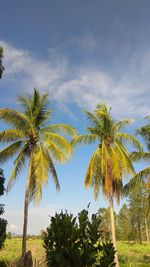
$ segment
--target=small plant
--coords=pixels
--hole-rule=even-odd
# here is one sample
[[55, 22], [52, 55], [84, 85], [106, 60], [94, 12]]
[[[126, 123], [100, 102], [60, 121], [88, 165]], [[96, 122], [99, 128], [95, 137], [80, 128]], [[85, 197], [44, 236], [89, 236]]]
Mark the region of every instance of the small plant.
[[50, 225], [47, 230], [44, 234], [44, 242], [43, 244], [46, 251], [46, 258], [48, 267], [106, 267], [111, 267], [115, 266], [114, 259], [115, 251], [113, 247], [112, 243], [102, 243], [101, 237], [101, 233], [99, 230], [99, 226], [101, 222], [100, 217], [95, 214], [93, 214], [90, 221], [88, 215], [88, 210], [82, 210], [78, 215], [78, 217], [74, 217], [72, 214], [68, 214], [66, 210], [65, 214], [63, 211], [59, 214], [57, 212], [53, 218], [51, 216]]

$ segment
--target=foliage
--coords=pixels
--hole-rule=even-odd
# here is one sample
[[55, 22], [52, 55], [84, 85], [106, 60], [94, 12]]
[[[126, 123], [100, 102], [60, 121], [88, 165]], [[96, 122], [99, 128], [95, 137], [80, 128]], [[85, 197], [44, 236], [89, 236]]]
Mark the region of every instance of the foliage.
[[[91, 220], [88, 219], [88, 210], [82, 210], [78, 215], [78, 219], [71, 214], [61, 212], [60, 214], [56, 213], [55, 217], [51, 217], [50, 225], [45, 233], [44, 240], [44, 247], [46, 251], [46, 257], [49, 267], [53, 266], [54, 267], [92, 267], [100, 266], [107, 267], [111, 267], [115, 266], [114, 262], [114, 258], [115, 252], [112, 243], [101, 243], [101, 232], [99, 231], [100, 217], [95, 214], [92, 215]], [[77, 219], [79, 220], [77, 224]]]
[[[1, 218], [0, 219], [0, 249], [2, 249], [3, 248], [6, 237], [6, 231], [7, 221]], [[5, 180], [2, 169], [0, 169], [0, 196], [4, 194], [4, 182]], [[0, 215], [4, 213], [4, 205], [2, 204], [0, 204]]]
[[[94, 187], [94, 194], [95, 198], [97, 198], [101, 189], [104, 195], [108, 198], [110, 207], [111, 232], [113, 244], [116, 250], [116, 241], [114, 219], [114, 207], [113, 202], [115, 197], [118, 203], [120, 201], [120, 197], [124, 195], [123, 184], [123, 177], [135, 174], [134, 168], [127, 149], [126, 144], [127, 142], [135, 147], [140, 151], [142, 151], [142, 147], [138, 140], [134, 136], [127, 133], [121, 132], [124, 127], [132, 122], [132, 120], [128, 119], [117, 122], [112, 118], [111, 113], [111, 109], [104, 104], [99, 104], [94, 112], [85, 111], [85, 115], [90, 122], [90, 127], [87, 127], [88, 134], [79, 135], [73, 139], [72, 143], [75, 145], [82, 143], [87, 144], [97, 141], [97, 146], [90, 160], [85, 177], [85, 187]], [[115, 254], [115, 260], [117, 267], [119, 266], [117, 253]]]
[[48, 94], [41, 95], [38, 90], [34, 90], [33, 96], [29, 97], [19, 97], [19, 102], [23, 108], [23, 112], [6, 108], [0, 110], [0, 119], [9, 124], [12, 128], [0, 132], [0, 142], [9, 144], [0, 151], [0, 162], [4, 162], [16, 155], [14, 166], [7, 188], [9, 190], [15, 181], [25, 165], [27, 159], [31, 160], [30, 192], [30, 200], [34, 199], [36, 201], [40, 200], [42, 193], [42, 186], [46, 185], [49, 172], [52, 176], [57, 189], [59, 189], [59, 183], [53, 160], [55, 160], [62, 163], [68, 159], [72, 152], [72, 147], [69, 142], [64, 136], [69, 135], [75, 136], [75, 129], [68, 125], [62, 124], [47, 125], [51, 117], [52, 111], [48, 107]]
[[5, 108], [0, 109], [0, 118], [12, 128], [0, 131], [0, 142], [3, 144], [9, 143], [0, 152], [0, 162], [5, 162], [9, 159], [15, 157], [13, 169], [7, 186], [7, 191], [9, 191], [23, 169], [28, 162], [28, 173], [26, 182], [24, 212], [23, 240], [22, 253], [22, 259], [25, 255], [26, 251], [26, 239], [28, 215], [28, 208], [29, 204], [32, 200], [36, 203], [38, 203], [42, 196], [42, 190], [43, 186], [47, 185], [49, 174], [52, 176], [57, 190], [61, 189], [60, 188], [59, 182], [56, 170], [54, 166], [54, 161], [58, 161], [60, 163], [67, 161], [70, 157], [73, 151], [73, 149], [67, 137], [76, 135], [76, 132], [74, 128], [65, 124], [54, 124], [49, 125], [49, 121], [51, 117], [52, 111], [49, 109], [48, 94], [42, 94], [37, 90], [35, 88], [33, 95], [28, 97], [22, 96], [18, 98], [22, 108], [22, 112], [13, 109]]
[[121, 131], [125, 126], [130, 124], [133, 120], [128, 119], [117, 122], [113, 119], [110, 113], [111, 109], [104, 104], [98, 104], [96, 110], [92, 113], [85, 110], [85, 114], [91, 125], [87, 128], [88, 134], [79, 135], [73, 139], [72, 143], [75, 145], [82, 143], [87, 144], [97, 141], [98, 144], [96, 149], [94, 152], [89, 164], [85, 178], [85, 186], [90, 187], [94, 186], [94, 196], [98, 197], [99, 192], [100, 188], [109, 199], [109, 196], [114, 197], [119, 201], [120, 197], [123, 193], [123, 189], [122, 178], [124, 175], [135, 174], [134, 169], [131, 161], [129, 157], [129, 153], [125, 145], [126, 142], [130, 143], [139, 150], [141, 151], [142, 149], [141, 145], [135, 137], [131, 135], [126, 133], [122, 133]]
[[123, 204], [122, 208], [120, 210], [118, 216], [117, 214], [116, 225], [116, 234], [117, 240], [126, 241], [134, 240], [135, 238], [135, 234], [137, 234], [135, 230], [135, 228], [134, 230], [131, 223], [130, 216], [131, 214], [128, 206], [126, 205], [128, 204]]
[[137, 181], [140, 182], [147, 182], [147, 186], [150, 187], [150, 168], [149, 164], [150, 160], [150, 117], [145, 118], [148, 119], [148, 124], [141, 128], [137, 130], [137, 134], [141, 136], [145, 142], [147, 147], [147, 151], [141, 151], [137, 152], [137, 151], [131, 153], [130, 157], [133, 162], [144, 162], [149, 166], [147, 166], [142, 170], [135, 174], [133, 178], [131, 180], [126, 187], [127, 194], [133, 188]]
[[11, 239], [12, 238], [12, 234], [13, 233], [9, 232], [7, 234], [7, 239]]
[[136, 188], [133, 189], [129, 194], [129, 200], [130, 222], [131, 220], [132, 229], [134, 229], [134, 232], [137, 233], [136, 239], [138, 238], [140, 242], [141, 243], [142, 243], [142, 239], [146, 240], [145, 233], [145, 219], [148, 219], [149, 222], [148, 215], [149, 215], [147, 211], [148, 211], [149, 203], [149, 191], [146, 187], [145, 183], [136, 183]]

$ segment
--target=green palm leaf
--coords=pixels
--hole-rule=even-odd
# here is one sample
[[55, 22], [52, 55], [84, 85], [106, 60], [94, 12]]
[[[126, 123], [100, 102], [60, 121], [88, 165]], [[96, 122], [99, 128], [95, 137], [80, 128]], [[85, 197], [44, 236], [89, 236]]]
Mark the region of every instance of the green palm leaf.
[[130, 159], [134, 162], [144, 160], [142, 161], [146, 161], [149, 162], [150, 160], [150, 152], [132, 152], [130, 155]]
[[7, 129], [9, 130], [1, 131], [0, 134], [0, 142], [10, 142], [24, 139], [26, 137], [25, 133], [21, 130], [17, 129]]
[[26, 128], [30, 126], [29, 122], [26, 116], [22, 113], [15, 110], [6, 108], [7, 109], [0, 109], [0, 119], [1, 119], [7, 123], [12, 125], [13, 126], [17, 128], [15, 129], [21, 129]]
[[22, 142], [20, 141], [18, 141], [14, 143], [9, 145], [1, 150], [0, 153], [0, 162], [2, 163], [8, 160], [16, 154], [19, 150], [22, 144]]
[[67, 153], [69, 157], [71, 155], [73, 151], [72, 146], [63, 136], [59, 135], [60, 134], [46, 132], [46, 133], [43, 134], [46, 141], [47, 139], [48, 143], [49, 141], [55, 143], [61, 150], [62, 151], [65, 153]]
[[58, 133], [70, 136], [74, 136], [72, 137], [76, 136], [76, 132], [75, 128], [72, 127], [68, 125], [64, 124], [55, 124], [48, 126], [42, 129], [41, 128], [41, 132], [47, 132]]
[[114, 125], [114, 130], [117, 132], [121, 130], [125, 127], [132, 123], [133, 122], [135, 121], [132, 119], [125, 119], [121, 121], [120, 121]]
[[144, 151], [143, 150], [141, 143], [133, 136], [129, 134], [125, 133], [116, 133], [115, 135], [117, 139], [121, 141], [121, 142], [125, 141], [132, 144], [132, 145], [140, 151]]
[[10, 190], [13, 184], [18, 177], [18, 176], [21, 172], [23, 168], [25, 165], [26, 160], [28, 155], [28, 151], [29, 147], [28, 144], [25, 144], [20, 151], [17, 157], [14, 162], [14, 166], [13, 170], [9, 179], [9, 181], [7, 185], [7, 193]]
[[138, 173], [134, 175], [130, 181], [124, 186], [124, 190], [126, 194], [127, 196], [128, 194], [128, 193], [134, 189], [136, 184], [138, 183], [145, 182], [145, 179], [149, 184], [150, 180], [150, 167], [148, 167], [144, 169]]
[[80, 143], [86, 144], [90, 144], [95, 142], [96, 140], [97, 139], [98, 139], [97, 135], [93, 134], [82, 134], [84, 135], [79, 135], [72, 139], [71, 144], [75, 146], [78, 144], [82, 144]]

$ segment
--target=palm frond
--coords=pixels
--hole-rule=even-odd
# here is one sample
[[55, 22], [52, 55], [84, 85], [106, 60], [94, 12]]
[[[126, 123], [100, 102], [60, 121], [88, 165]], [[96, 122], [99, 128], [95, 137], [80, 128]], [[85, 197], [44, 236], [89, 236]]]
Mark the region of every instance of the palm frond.
[[58, 133], [66, 135], [73, 136], [73, 137], [76, 136], [77, 132], [76, 134], [76, 129], [71, 126], [64, 124], [55, 124], [51, 125], [41, 129], [40, 131], [43, 132], [45, 132]]
[[35, 175], [34, 171], [34, 167], [32, 165], [31, 172], [30, 184], [29, 189], [30, 187], [29, 196], [29, 202], [34, 201], [34, 205], [37, 206], [42, 197], [42, 185], [39, 183], [38, 182]]
[[98, 126], [99, 125], [99, 121], [97, 117], [95, 116], [96, 115], [90, 112], [85, 110], [84, 112], [87, 119], [91, 122], [94, 127], [94, 125]]
[[48, 173], [49, 168], [48, 164], [48, 160], [47, 159], [46, 154], [41, 144], [38, 144], [34, 150], [33, 155], [33, 163], [34, 173], [38, 184], [39, 183], [41, 186], [47, 183]]
[[7, 192], [10, 191], [11, 188], [13, 184], [18, 177], [18, 176], [21, 172], [23, 168], [25, 165], [26, 160], [28, 155], [28, 148], [29, 150], [28, 144], [25, 144], [20, 151], [17, 157], [14, 162], [14, 165], [13, 170], [9, 179], [9, 181], [7, 187]]
[[132, 119], [125, 119], [120, 121], [114, 125], [114, 129], [116, 132], [121, 130], [125, 127], [134, 122], [134, 120]]
[[143, 148], [140, 142], [133, 136], [127, 133], [117, 133], [115, 134], [115, 138], [116, 138], [122, 142], [124, 141], [131, 144], [140, 151], [143, 151]]
[[48, 152], [47, 155], [47, 157], [49, 165], [50, 171], [53, 177], [53, 180], [55, 184], [56, 190], [59, 191], [60, 190], [60, 186], [59, 181], [56, 170], [55, 169], [54, 165], [50, 156]]
[[141, 136], [145, 142], [149, 150], [150, 150], [150, 124], [147, 125], [143, 127], [142, 127], [136, 131], [136, 134], [142, 135]]
[[97, 165], [98, 149], [99, 148], [97, 148], [92, 157], [90, 160], [86, 174], [84, 182], [86, 187], [91, 187], [93, 184], [93, 180], [97, 166]]
[[45, 132], [43, 135], [44, 135], [45, 142], [46, 141], [50, 142], [48, 141], [55, 143], [58, 148], [69, 157], [69, 155], [70, 157], [73, 151], [73, 148], [69, 141], [62, 136], [58, 134], [54, 133]]
[[30, 125], [28, 120], [26, 116], [22, 113], [18, 111], [11, 109], [6, 108], [4, 109], [0, 109], [0, 119], [4, 121], [8, 124], [10, 124], [18, 129], [22, 129], [24, 128], [26, 129], [31, 126]]
[[98, 138], [98, 136], [94, 134], [84, 134], [82, 135], [78, 135], [74, 138], [72, 139], [71, 143], [74, 147], [75, 146], [79, 144], [90, 144], [95, 142]]
[[35, 103], [34, 102], [36, 102], [36, 99], [33, 103], [35, 104], [34, 105], [33, 107], [36, 107], [35, 112], [33, 113], [35, 113], [34, 117], [35, 117], [34, 121], [34, 125], [37, 127], [42, 126], [44, 126], [45, 122], [49, 119], [52, 112], [53, 111], [48, 108], [48, 102], [47, 97], [48, 99], [48, 94], [44, 94], [46, 95], [41, 95], [41, 96], [39, 95], [37, 103]]
[[121, 180], [122, 176], [122, 159], [120, 157], [120, 153], [117, 153], [115, 148], [112, 146], [109, 148], [110, 152], [111, 166], [112, 172], [112, 176], [116, 178], [116, 180]]
[[19, 150], [22, 145], [22, 142], [20, 141], [18, 141], [14, 143], [9, 145], [1, 150], [0, 151], [0, 161], [1, 163], [6, 161], [8, 160], [16, 154]]
[[139, 172], [135, 174], [129, 182], [124, 186], [124, 190], [126, 194], [126, 195], [135, 188], [136, 188], [137, 183], [140, 183], [147, 182], [148, 179], [149, 181], [150, 173], [150, 167], [148, 167]]
[[149, 162], [150, 160], [150, 152], [133, 152], [131, 153], [130, 154], [130, 159], [134, 162], [143, 160], [144, 161]]
[[49, 108], [48, 110], [48, 102], [47, 97], [48, 99], [48, 94], [41, 95], [37, 89], [34, 89], [34, 93], [33, 96], [25, 97], [19, 97], [18, 100], [23, 107], [26, 115], [29, 119], [33, 126], [38, 127], [43, 126], [45, 122], [49, 119], [49, 117], [52, 112]]
[[44, 145], [43, 143], [44, 149], [46, 149], [47, 150], [53, 159], [61, 163], [66, 162], [68, 159], [70, 155], [70, 154], [68, 155], [67, 153], [63, 153], [63, 151], [61, 151], [61, 150], [55, 143], [55, 142], [50, 141], [52, 140], [45, 140]]
[[0, 142], [9, 142], [16, 141], [20, 140], [25, 139], [25, 135], [24, 131], [17, 129], [7, 129], [9, 130], [1, 131], [0, 134]]
[[120, 145], [117, 141], [115, 144], [115, 145], [118, 150], [119, 155], [120, 159], [120, 160], [122, 163], [122, 172], [126, 174], [126, 175], [129, 174], [134, 175], [135, 173], [134, 167], [133, 166], [126, 149], [124, 149], [124, 147], [120, 142]]
[[18, 102], [20, 103], [23, 108], [24, 112], [25, 113], [27, 117], [31, 119], [32, 115], [33, 117], [32, 110], [32, 104], [31, 99], [23, 96], [19, 96], [18, 98]]

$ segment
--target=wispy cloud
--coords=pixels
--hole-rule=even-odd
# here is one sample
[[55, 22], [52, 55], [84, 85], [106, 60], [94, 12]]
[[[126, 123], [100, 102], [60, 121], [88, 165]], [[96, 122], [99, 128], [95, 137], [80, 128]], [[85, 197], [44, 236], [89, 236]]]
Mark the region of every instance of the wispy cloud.
[[4, 79], [11, 87], [11, 84], [17, 88], [25, 89], [26, 90], [31, 91], [33, 87], [37, 87], [43, 89], [53, 88], [53, 86], [56, 86], [65, 75], [67, 61], [61, 57], [61, 60], [57, 61], [55, 57], [55, 61], [51, 62], [50, 59], [46, 60], [41, 59], [36, 57], [28, 51], [21, 49], [16, 48], [13, 46], [1, 40], [0, 45], [4, 48], [5, 54], [4, 60], [5, 68]]
[[85, 33], [84, 35], [76, 37], [70, 39], [67, 43], [69, 46], [75, 46], [81, 49], [85, 52], [90, 53], [96, 51], [98, 48], [99, 43], [93, 34], [89, 33]]
[[[4, 82], [8, 83], [10, 89], [15, 84], [16, 91], [17, 89], [19, 93], [20, 88], [27, 91], [31, 91], [33, 87], [38, 87], [39, 89], [49, 91], [52, 99], [56, 101], [59, 104], [66, 106], [71, 103], [83, 108], [93, 109], [98, 102], [106, 102], [107, 104], [112, 106], [114, 112], [117, 116], [130, 117], [140, 117], [142, 118], [150, 113], [149, 97], [150, 87], [150, 50], [139, 53], [134, 53], [128, 61], [128, 64], [119, 73], [115, 74], [115, 70], [112, 72], [106, 70], [102, 70], [102, 66], [94, 64], [94, 58], [91, 64], [73, 67], [73, 63], [63, 56], [59, 57], [55, 51], [52, 61], [51, 59], [44, 60], [39, 58], [28, 51], [22, 49], [18, 49], [11, 45], [1, 40], [0, 45], [4, 47], [5, 53], [5, 63], [6, 71], [4, 75]], [[91, 43], [90, 46], [92, 50], [96, 45], [95, 38], [92, 42], [92, 38], [90, 35], [89, 39]], [[84, 41], [80, 39], [80, 45], [84, 45]]]

